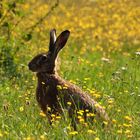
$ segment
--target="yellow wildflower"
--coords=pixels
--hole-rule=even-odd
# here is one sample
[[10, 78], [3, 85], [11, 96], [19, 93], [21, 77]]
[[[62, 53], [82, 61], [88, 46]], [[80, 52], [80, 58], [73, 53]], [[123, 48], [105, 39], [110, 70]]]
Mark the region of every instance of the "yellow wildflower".
[[83, 115], [84, 111], [83, 110], [79, 110], [77, 113], [81, 115]]
[[101, 106], [97, 103], [96, 102], [95, 107], [99, 108], [97, 107], [99, 107]]
[[51, 117], [54, 118], [55, 116], [55, 114], [51, 114]]
[[107, 125], [108, 125], [108, 122], [107, 121], [103, 121], [104, 124]]
[[128, 135], [132, 134], [132, 131], [131, 131], [127, 129], [125, 132], [126, 135]]
[[112, 123], [116, 124], [118, 122], [114, 119], [112, 119]]
[[79, 133], [76, 131], [71, 131], [73, 132], [69, 132], [69, 135], [77, 135]]
[[68, 87], [67, 86], [63, 86], [63, 89], [68, 89]]
[[92, 78], [87, 77], [83, 79], [86, 81], [91, 79]]
[[132, 121], [132, 118], [128, 116], [125, 116], [124, 118], [129, 121]]
[[0, 137], [3, 137], [3, 135], [0, 131]]
[[79, 116], [76, 118], [80, 119], [83, 117]]
[[96, 134], [96, 132], [90, 129], [87, 131], [89, 134]]
[[87, 110], [86, 108], [85, 112], [89, 112], [88, 108]]
[[45, 136], [43, 134], [42, 136], [41, 134], [40, 139], [44, 139], [45, 140]]
[[79, 122], [84, 122], [84, 120], [85, 119], [81, 118], [80, 117]]
[[62, 86], [61, 85], [57, 85], [57, 89], [60, 90], [62, 90]]
[[49, 107], [46, 108], [48, 109], [46, 110], [51, 111], [51, 108]]
[[69, 126], [66, 128], [69, 130], [71, 130], [71, 127]]
[[19, 108], [20, 112], [23, 112], [24, 111], [24, 107], [23, 106]]
[[133, 125], [129, 124], [124, 123], [123, 126], [126, 127], [133, 127], [131, 126]]
[[110, 104], [114, 103], [114, 100], [113, 99], [109, 99], [108, 102]]
[[40, 112], [40, 116], [45, 117], [46, 117], [46, 114], [42, 112]]
[[121, 109], [118, 109], [117, 112], [121, 112]]
[[93, 113], [87, 113], [87, 117], [92, 117], [97, 116]]
[[102, 96], [100, 94], [96, 93], [95, 93], [92, 95], [96, 98], [100, 98]]
[[97, 136], [94, 140], [100, 140]]
[[56, 119], [61, 119], [61, 116], [56, 116]]
[[67, 102], [67, 105], [71, 105], [71, 102]]
[[117, 131], [118, 134], [122, 134], [122, 132], [123, 134], [122, 129], [118, 130]]

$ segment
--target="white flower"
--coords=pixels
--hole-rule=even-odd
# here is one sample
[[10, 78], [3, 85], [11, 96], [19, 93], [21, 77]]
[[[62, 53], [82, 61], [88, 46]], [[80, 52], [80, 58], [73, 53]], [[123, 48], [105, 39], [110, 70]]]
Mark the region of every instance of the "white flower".
[[123, 70], [127, 70], [127, 68], [125, 67], [120, 68]]
[[140, 52], [139, 51], [134, 53], [137, 55], [140, 55]]
[[109, 64], [110, 60], [110, 59], [104, 57], [100, 59], [103, 60], [101, 61], [108, 62]]

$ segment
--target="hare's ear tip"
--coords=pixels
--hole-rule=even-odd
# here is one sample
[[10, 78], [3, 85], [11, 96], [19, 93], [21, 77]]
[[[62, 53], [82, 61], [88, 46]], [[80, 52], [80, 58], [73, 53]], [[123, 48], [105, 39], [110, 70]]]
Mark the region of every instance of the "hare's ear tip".
[[56, 32], [56, 29], [54, 28], [50, 30], [50, 32], [54, 32], [52, 31]]
[[68, 30], [66, 30], [63, 32], [70, 33], [70, 31]]
[[70, 31], [69, 30], [65, 30], [64, 32], [63, 30], [63, 33], [69, 36], [70, 35]]

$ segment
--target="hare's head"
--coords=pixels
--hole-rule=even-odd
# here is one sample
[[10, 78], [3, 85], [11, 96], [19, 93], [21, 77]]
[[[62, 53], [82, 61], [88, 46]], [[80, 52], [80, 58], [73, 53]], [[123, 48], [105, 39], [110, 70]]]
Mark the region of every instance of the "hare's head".
[[54, 29], [53, 28], [50, 32], [50, 38], [49, 51], [45, 53], [40, 54], [36, 56], [29, 62], [28, 66], [31, 71], [36, 72], [43, 72], [47, 73], [52, 74], [54, 73], [55, 63], [55, 61], [57, 57], [58, 53], [65, 45], [67, 41], [70, 34], [71, 33], [67, 30], [63, 31], [56, 39], [56, 30]]

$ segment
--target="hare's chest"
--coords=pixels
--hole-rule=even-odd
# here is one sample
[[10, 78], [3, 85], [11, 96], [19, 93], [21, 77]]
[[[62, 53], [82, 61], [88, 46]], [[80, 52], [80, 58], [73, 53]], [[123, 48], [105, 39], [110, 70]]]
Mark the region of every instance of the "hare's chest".
[[39, 88], [38, 92], [41, 92], [44, 97], [49, 97], [47, 98], [51, 97], [50, 98], [57, 95], [57, 90], [55, 86], [48, 85], [44, 84], [42, 84]]
[[37, 99], [38, 101], [44, 104], [53, 104], [54, 101], [55, 103], [57, 96], [56, 98], [57, 95], [56, 88], [49, 85], [43, 84], [39, 84], [41, 85], [38, 85], [36, 93]]

